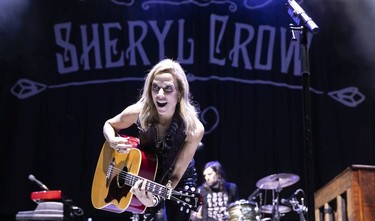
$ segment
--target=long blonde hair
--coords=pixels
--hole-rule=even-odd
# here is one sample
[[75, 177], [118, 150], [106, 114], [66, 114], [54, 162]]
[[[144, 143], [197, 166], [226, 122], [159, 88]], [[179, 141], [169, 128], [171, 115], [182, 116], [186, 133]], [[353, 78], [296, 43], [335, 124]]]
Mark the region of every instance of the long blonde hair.
[[156, 109], [153, 102], [152, 95], [151, 86], [152, 88], [152, 82], [156, 75], [162, 72], [168, 72], [173, 76], [177, 83], [177, 88], [179, 96], [179, 101], [176, 107], [185, 125], [185, 134], [194, 134], [196, 130], [196, 124], [198, 117], [198, 111], [195, 105], [192, 103], [191, 96], [189, 89], [189, 84], [186, 75], [184, 71], [179, 63], [170, 59], [165, 59], [157, 63], [146, 76], [146, 77], [140, 100], [138, 102], [142, 103], [143, 107], [140, 113], [140, 121], [142, 129], [146, 129], [153, 124], [158, 122], [158, 117]]

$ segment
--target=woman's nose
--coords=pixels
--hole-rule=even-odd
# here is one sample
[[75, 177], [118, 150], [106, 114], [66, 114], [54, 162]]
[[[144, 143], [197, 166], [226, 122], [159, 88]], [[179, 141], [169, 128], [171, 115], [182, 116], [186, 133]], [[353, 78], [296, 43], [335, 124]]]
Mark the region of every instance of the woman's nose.
[[158, 95], [163, 96], [164, 96], [164, 92], [163, 88], [160, 88], [158, 92]]

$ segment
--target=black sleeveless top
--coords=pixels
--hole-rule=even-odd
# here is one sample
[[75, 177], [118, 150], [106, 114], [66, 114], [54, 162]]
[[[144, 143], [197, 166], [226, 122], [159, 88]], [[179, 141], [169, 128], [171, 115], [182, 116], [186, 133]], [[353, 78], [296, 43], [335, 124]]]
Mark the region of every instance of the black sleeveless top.
[[[178, 154], [184, 143], [186, 138], [185, 129], [184, 123], [179, 115], [175, 114], [173, 117], [170, 127], [167, 130], [163, 140], [159, 140], [158, 135], [157, 128], [153, 125], [146, 130], [141, 129], [140, 124], [140, 119], [138, 119], [139, 136], [140, 144], [139, 148], [143, 151], [156, 154], [158, 161], [158, 166], [155, 181], [165, 185], [168, 181], [173, 170], [174, 164]], [[195, 186], [197, 177], [193, 159], [189, 164], [187, 169], [184, 174], [177, 186], [183, 188], [184, 185]]]

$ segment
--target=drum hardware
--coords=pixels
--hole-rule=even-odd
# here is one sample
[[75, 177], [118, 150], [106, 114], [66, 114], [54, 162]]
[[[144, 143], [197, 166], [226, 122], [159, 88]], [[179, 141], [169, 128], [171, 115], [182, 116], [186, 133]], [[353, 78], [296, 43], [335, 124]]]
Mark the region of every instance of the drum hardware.
[[[308, 212], [308, 208], [305, 206], [304, 199], [304, 192], [302, 189], [298, 189], [287, 199], [281, 199], [281, 203], [285, 205], [291, 206], [291, 207], [300, 217], [300, 221], [306, 221], [305, 217], [303, 216]], [[301, 197], [301, 203], [298, 201], [297, 196], [298, 193], [301, 193], [303, 197]]]
[[281, 216], [280, 210], [279, 197], [280, 193], [282, 189], [279, 185], [275, 190], [272, 190], [273, 197], [272, 204], [272, 213], [271, 211], [272, 217], [272, 221], [279, 221]]
[[255, 198], [261, 194], [261, 192], [262, 189], [261, 188], [257, 188], [248, 198], [249, 201], [254, 201], [252, 200], [257, 199]]
[[140, 219], [140, 215], [135, 213], [132, 213], [132, 217], [130, 219], [133, 221], [139, 221]]
[[281, 173], [277, 174], [273, 174], [265, 177], [259, 180], [255, 185], [259, 188], [250, 195], [249, 200], [255, 199], [259, 194], [260, 190], [272, 190], [272, 205], [264, 205], [260, 204], [260, 212], [268, 214], [272, 214], [272, 221], [279, 221], [281, 216], [284, 216], [286, 213], [291, 211], [290, 205], [280, 205], [279, 201], [280, 197], [280, 193], [282, 190], [284, 188], [292, 185], [299, 181], [299, 176], [294, 174], [286, 173]]
[[[273, 205], [263, 205], [262, 207], [261, 205], [261, 210], [263, 213], [272, 214], [273, 210]], [[280, 214], [284, 214], [290, 212], [291, 210], [292, 209], [288, 206], [283, 205], [279, 205], [279, 212]]]

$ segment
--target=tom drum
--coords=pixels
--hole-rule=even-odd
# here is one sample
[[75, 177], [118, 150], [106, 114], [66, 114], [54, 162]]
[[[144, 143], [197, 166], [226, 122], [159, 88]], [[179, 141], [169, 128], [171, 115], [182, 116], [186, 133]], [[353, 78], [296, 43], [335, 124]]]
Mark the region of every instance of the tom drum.
[[229, 204], [227, 208], [228, 220], [231, 221], [259, 221], [261, 217], [260, 218], [261, 214], [260, 211], [256, 203], [255, 203], [243, 199], [239, 200]]

